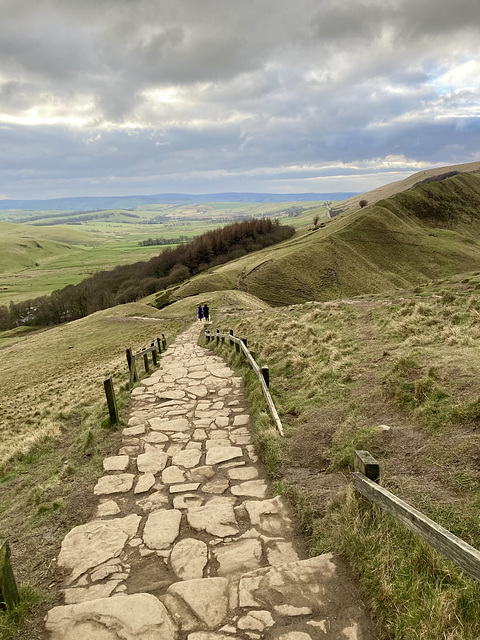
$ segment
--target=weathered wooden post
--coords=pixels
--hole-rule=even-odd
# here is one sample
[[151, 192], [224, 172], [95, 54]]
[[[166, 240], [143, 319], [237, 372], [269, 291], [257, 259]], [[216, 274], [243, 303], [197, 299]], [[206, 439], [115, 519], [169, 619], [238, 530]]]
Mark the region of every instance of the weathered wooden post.
[[148, 352], [147, 352], [143, 354], [145, 370], [146, 373], [149, 373], [150, 369], [148, 359]]
[[379, 464], [368, 451], [358, 450], [355, 451], [354, 466], [354, 470], [362, 474], [372, 481], [378, 483], [379, 481], [380, 473]]
[[131, 348], [127, 348], [126, 351], [126, 355], [129, 371], [131, 370], [132, 355], [132, 351]]
[[210, 337], [211, 339], [210, 332], [208, 329], [205, 333], [207, 342], [210, 342]]
[[112, 425], [118, 423], [118, 415], [117, 406], [114, 389], [112, 376], [110, 376], [104, 380], [104, 385], [110, 417], [110, 421]]
[[223, 334], [221, 338], [222, 344], [222, 346], [225, 342], [225, 337]]
[[263, 377], [266, 384], [267, 388], [269, 387], [270, 378], [269, 377], [269, 367], [265, 365], [261, 367], [261, 373]]
[[162, 339], [163, 349], [166, 350], [167, 348], [167, 342], [165, 337], [163, 333], [162, 334]]
[[2, 542], [0, 539], [0, 608], [5, 608], [10, 609], [16, 606], [19, 602], [19, 596], [10, 561], [10, 556], [11, 554], [8, 542]]
[[152, 362], [154, 366], [158, 366], [157, 354], [157, 350], [154, 342], [151, 343], [152, 351]]
[[[233, 337], [234, 333], [232, 329], [229, 329], [229, 333], [231, 337], [232, 335]], [[230, 346], [233, 346], [234, 342], [230, 337]]]
[[160, 355], [162, 351], [161, 346], [161, 342], [160, 338], [157, 337], [156, 339], [158, 350], [158, 354]]
[[[246, 347], [247, 347], [248, 349], [247, 340], [246, 338], [241, 338], [241, 340], [245, 346]], [[246, 356], [244, 353], [244, 357], [246, 358]], [[243, 354], [243, 351], [242, 352]]]
[[236, 351], [238, 353], [240, 353], [240, 346], [238, 342], [234, 342]]
[[216, 337], [216, 343], [218, 346], [219, 342], [219, 330], [217, 327], [216, 334], [217, 334]]
[[130, 372], [129, 385], [130, 389], [138, 379], [137, 371], [136, 366], [136, 360], [135, 356], [132, 356]]

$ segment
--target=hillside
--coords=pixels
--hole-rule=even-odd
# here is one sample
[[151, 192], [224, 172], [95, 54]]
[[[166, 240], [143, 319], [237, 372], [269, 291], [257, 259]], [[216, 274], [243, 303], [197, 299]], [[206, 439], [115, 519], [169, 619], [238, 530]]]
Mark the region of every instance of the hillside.
[[73, 228], [40, 228], [19, 224], [0, 222], [0, 273], [12, 272], [33, 266], [40, 261], [44, 261], [59, 256], [68, 252], [73, 248], [83, 247], [92, 247], [100, 244], [95, 235]]
[[172, 299], [219, 289], [237, 288], [250, 293], [274, 305], [291, 304], [309, 300], [321, 301], [383, 291], [420, 284], [429, 280], [480, 268], [480, 176], [470, 173], [464, 173], [438, 181], [423, 182], [410, 189], [356, 211], [332, 219], [322, 228], [290, 240], [272, 249], [268, 249], [205, 273], [190, 281], [173, 293]]

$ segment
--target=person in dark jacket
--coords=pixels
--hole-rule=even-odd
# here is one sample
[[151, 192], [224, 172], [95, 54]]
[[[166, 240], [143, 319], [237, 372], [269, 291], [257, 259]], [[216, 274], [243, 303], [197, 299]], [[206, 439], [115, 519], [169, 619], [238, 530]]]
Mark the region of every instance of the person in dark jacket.
[[203, 309], [201, 305], [199, 305], [198, 310], [198, 318], [200, 322], [201, 322], [204, 316], [203, 311]]
[[209, 321], [209, 308], [206, 302], [203, 307], [203, 315], [205, 319], [205, 321]]

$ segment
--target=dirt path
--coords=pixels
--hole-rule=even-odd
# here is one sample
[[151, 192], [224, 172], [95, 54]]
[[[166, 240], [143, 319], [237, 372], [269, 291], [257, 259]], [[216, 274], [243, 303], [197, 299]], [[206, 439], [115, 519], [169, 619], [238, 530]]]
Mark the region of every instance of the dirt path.
[[179, 336], [162, 358], [160, 368], [134, 390], [129, 425], [123, 432], [123, 445], [117, 456], [104, 459], [105, 474], [93, 489], [98, 503], [96, 519], [67, 533], [57, 562], [65, 571], [65, 605], [49, 611], [45, 624], [52, 640], [227, 640], [232, 638], [282, 640], [370, 640], [376, 637], [341, 560], [330, 554], [304, 560], [295, 544], [294, 528], [286, 504], [281, 497], [271, 498], [271, 490], [251, 444], [249, 415], [246, 409], [242, 380], [219, 357], [196, 345], [200, 329], [197, 323]]

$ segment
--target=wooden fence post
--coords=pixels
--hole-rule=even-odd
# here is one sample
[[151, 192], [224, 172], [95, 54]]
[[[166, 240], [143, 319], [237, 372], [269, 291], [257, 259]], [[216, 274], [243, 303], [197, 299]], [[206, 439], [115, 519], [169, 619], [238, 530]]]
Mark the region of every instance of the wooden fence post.
[[368, 451], [358, 450], [355, 451], [354, 466], [354, 471], [361, 473], [374, 482], [378, 483], [379, 481], [380, 473], [379, 464]]
[[148, 357], [148, 353], [144, 353], [143, 357], [144, 359], [145, 372], [148, 373], [149, 373], [150, 369], [149, 366]]
[[118, 414], [112, 376], [110, 376], [104, 380], [104, 385], [110, 417], [110, 421], [112, 425], [118, 423]]
[[246, 347], [248, 348], [247, 341], [247, 339], [245, 338], [241, 338], [241, 340], [245, 346]]
[[[233, 337], [234, 333], [232, 329], [229, 329], [229, 333], [231, 337], [232, 335]], [[230, 346], [233, 346], [234, 342], [230, 337]]]
[[240, 353], [240, 346], [238, 342], [233, 343], [235, 344], [235, 348], [237, 353]]
[[217, 334], [216, 337], [216, 343], [218, 346], [219, 342], [219, 330], [217, 327], [216, 334]]
[[19, 603], [19, 596], [11, 565], [10, 560], [10, 556], [11, 554], [8, 542], [1, 544], [0, 540], [0, 608], [2, 608], [3, 602], [7, 609], [11, 609]]
[[167, 348], [167, 342], [165, 337], [163, 333], [162, 334], [162, 339], [163, 349], [166, 350]]
[[225, 337], [223, 334], [221, 338], [222, 344], [226, 343], [225, 342]]
[[210, 342], [210, 331], [208, 330], [204, 333], [206, 334], [206, 338], [207, 342]]
[[162, 351], [161, 346], [161, 342], [160, 338], [157, 337], [156, 339], [158, 350], [158, 354], [160, 355]]
[[158, 366], [157, 353], [157, 351], [154, 340], [151, 344], [152, 350], [152, 361], [154, 366]]
[[130, 388], [133, 387], [134, 383], [138, 380], [138, 376], [136, 366], [136, 360], [135, 356], [132, 356], [130, 372], [129, 385]]
[[269, 387], [269, 381], [270, 383], [269, 374], [269, 367], [265, 365], [261, 367], [261, 372], [266, 384], [267, 388]]
[[126, 351], [126, 355], [129, 371], [131, 370], [132, 356], [132, 350], [131, 348], [127, 348]]

